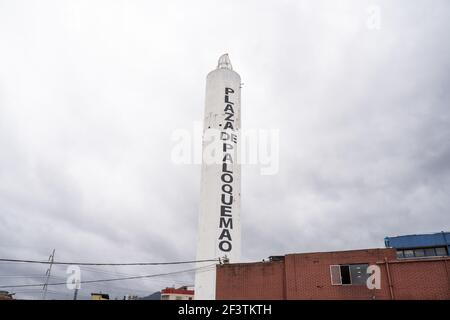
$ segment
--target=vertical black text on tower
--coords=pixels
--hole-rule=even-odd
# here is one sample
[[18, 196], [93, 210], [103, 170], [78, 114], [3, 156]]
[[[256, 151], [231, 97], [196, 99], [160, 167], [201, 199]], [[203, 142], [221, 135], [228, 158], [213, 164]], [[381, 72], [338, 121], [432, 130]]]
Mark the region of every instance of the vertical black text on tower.
[[223, 145], [223, 152], [221, 176], [221, 204], [220, 209], [219, 234], [219, 249], [224, 252], [228, 252], [232, 250], [232, 239], [231, 232], [233, 228], [233, 216], [232, 207], [234, 194], [233, 185], [234, 178], [232, 169], [234, 161], [233, 157], [236, 153], [237, 140], [238, 138], [235, 132], [235, 118], [234, 103], [232, 98], [235, 92], [232, 88], [226, 87], [225, 89], [224, 102], [224, 125], [220, 135]]

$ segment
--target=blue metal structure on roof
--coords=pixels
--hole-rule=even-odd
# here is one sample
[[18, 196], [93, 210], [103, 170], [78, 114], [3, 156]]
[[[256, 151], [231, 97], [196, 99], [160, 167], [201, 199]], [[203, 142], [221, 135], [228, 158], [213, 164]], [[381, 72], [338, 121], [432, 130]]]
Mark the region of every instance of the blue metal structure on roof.
[[400, 249], [426, 248], [427, 247], [447, 247], [447, 253], [450, 253], [450, 232], [437, 232], [439, 233], [427, 234], [421, 234], [407, 235], [391, 237], [385, 237], [385, 246]]

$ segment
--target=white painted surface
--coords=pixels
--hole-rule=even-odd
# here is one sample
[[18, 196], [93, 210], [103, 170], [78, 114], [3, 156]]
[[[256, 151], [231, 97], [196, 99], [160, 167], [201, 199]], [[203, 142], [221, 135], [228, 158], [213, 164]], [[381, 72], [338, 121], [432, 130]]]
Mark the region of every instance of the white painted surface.
[[[203, 160], [201, 176], [201, 192], [198, 233], [197, 260], [217, 258], [227, 256], [231, 262], [239, 262], [241, 250], [240, 206], [241, 178], [241, 169], [237, 154], [233, 154], [233, 164], [227, 163], [228, 170], [232, 171], [233, 182], [229, 183], [233, 189], [233, 201], [231, 205], [231, 215], [233, 228], [228, 228], [231, 236], [232, 249], [228, 252], [222, 251], [219, 247], [219, 238], [224, 229], [219, 227], [221, 213], [222, 187], [224, 183], [221, 178], [223, 167], [223, 162], [211, 164]], [[241, 94], [240, 89], [241, 81], [240, 77], [232, 68], [227, 54], [219, 58], [218, 68], [208, 74], [206, 84], [206, 93], [203, 138], [203, 151], [208, 143], [204, 137], [209, 135], [207, 130], [212, 129], [238, 134], [241, 120]], [[195, 281], [195, 300], [205, 300], [215, 299], [216, 270], [214, 266], [204, 270], [197, 270]], [[234, 132], [230, 129], [224, 130], [226, 113], [225, 112], [226, 105], [225, 98], [226, 88], [231, 88], [235, 93], [229, 93], [229, 101], [233, 102], [234, 117], [233, 126]], [[232, 144], [235, 150], [240, 149], [240, 137], [238, 137], [237, 142]], [[212, 262], [197, 263], [197, 267], [210, 266]], [[224, 155], [220, 147], [222, 154], [220, 158]]]

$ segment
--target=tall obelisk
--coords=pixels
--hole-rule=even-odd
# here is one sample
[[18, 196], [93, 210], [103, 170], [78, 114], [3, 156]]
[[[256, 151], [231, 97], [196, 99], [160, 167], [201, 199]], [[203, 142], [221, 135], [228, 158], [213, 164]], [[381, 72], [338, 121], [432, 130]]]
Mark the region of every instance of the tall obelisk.
[[[241, 187], [241, 170], [239, 157], [240, 151], [241, 103], [241, 77], [233, 70], [228, 54], [224, 54], [219, 59], [217, 68], [207, 75], [203, 136], [202, 140], [203, 156], [201, 178], [201, 192], [198, 233], [197, 260], [202, 260], [226, 257], [231, 263], [239, 262], [241, 247], [240, 209]], [[195, 279], [195, 300], [208, 300], [215, 299], [216, 269], [211, 262], [197, 263], [197, 269]]]

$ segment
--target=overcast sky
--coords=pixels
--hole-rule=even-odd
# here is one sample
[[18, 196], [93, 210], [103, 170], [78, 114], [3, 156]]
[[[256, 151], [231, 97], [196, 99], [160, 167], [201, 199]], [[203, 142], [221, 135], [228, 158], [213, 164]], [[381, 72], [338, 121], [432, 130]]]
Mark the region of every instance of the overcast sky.
[[[218, 57], [227, 51], [244, 84], [242, 91], [242, 128], [280, 129], [280, 168], [277, 175], [261, 175], [257, 166], [242, 167], [242, 245], [244, 261], [260, 260], [274, 254], [381, 247], [385, 236], [449, 230], [450, 189], [450, 4], [447, 0], [345, 1], [150, 1], [138, 0], [40, 1], [0, 0], [0, 258], [46, 259], [55, 247], [57, 260], [115, 262], [195, 260], [200, 184], [200, 165], [176, 165], [171, 161], [172, 133], [179, 128], [191, 130], [194, 122], [203, 120], [205, 77], [216, 66]], [[178, 276], [82, 287], [81, 299], [98, 290], [120, 296], [127, 293], [146, 295], [167, 286], [193, 283], [193, 273]], [[0, 263], [0, 284], [42, 283], [46, 267]], [[146, 274], [185, 269], [193, 266], [164, 268], [90, 268], [84, 280], [131, 274]], [[70, 298], [73, 293], [63, 287], [52, 287], [49, 298]], [[41, 298], [40, 288], [14, 290], [23, 298]], [[53, 275], [64, 278], [64, 267], [55, 267]]]

